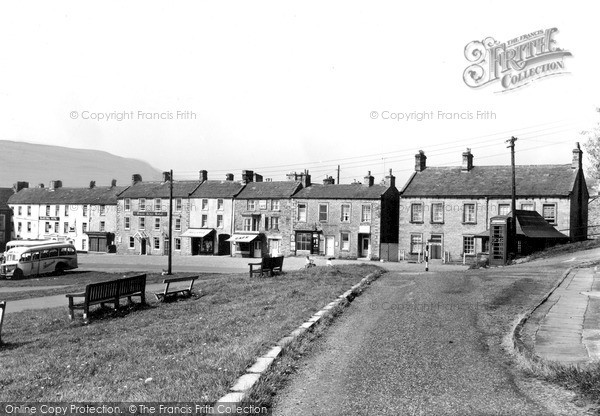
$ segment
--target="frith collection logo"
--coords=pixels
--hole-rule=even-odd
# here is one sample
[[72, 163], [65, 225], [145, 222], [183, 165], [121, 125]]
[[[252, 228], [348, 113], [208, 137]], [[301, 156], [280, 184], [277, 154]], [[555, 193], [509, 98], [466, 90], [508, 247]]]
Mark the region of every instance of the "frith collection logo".
[[554, 38], [557, 28], [551, 28], [522, 35], [503, 43], [502, 43], [489, 36], [482, 41], [473, 41], [465, 46], [465, 57], [472, 64], [467, 67], [463, 74], [464, 81], [470, 88], [480, 88], [499, 81], [503, 89], [499, 92], [512, 90], [526, 85], [534, 81], [547, 77], [566, 73], [564, 59], [572, 54], [557, 47]]

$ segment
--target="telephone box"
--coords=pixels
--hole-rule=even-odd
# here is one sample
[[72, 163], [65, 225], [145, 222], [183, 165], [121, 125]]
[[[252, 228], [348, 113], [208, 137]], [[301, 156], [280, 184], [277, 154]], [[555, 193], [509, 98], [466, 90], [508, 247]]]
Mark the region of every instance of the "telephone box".
[[510, 229], [512, 218], [507, 216], [495, 216], [490, 219], [490, 224], [489, 231], [490, 229], [489, 261], [490, 265], [506, 265], [508, 258], [508, 250], [510, 246]]

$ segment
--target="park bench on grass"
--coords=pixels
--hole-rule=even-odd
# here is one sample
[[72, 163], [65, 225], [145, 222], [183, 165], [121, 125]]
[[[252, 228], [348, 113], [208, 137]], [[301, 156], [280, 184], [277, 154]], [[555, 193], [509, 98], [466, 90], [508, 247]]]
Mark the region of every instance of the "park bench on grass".
[[[69, 300], [69, 318], [73, 319], [75, 309], [83, 309], [83, 318], [87, 321], [89, 314], [89, 306], [99, 304], [103, 307], [108, 303], [112, 303], [116, 311], [119, 307], [121, 298], [127, 298], [129, 304], [133, 303], [132, 296], [140, 296], [141, 304], [145, 304], [145, 296], [146, 274], [97, 283], [87, 285], [84, 293], [68, 294], [66, 296]], [[74, 298], [84, 297], [84, 301], [80, 303], [75, 303]]]
[[284, 256], [279, 256], [277, 257], [263, 257], [259, 263], [248, 263], [250, 269], [249, 273], [251, 278], [255, 274], [260, 274], [261, 278], [263, 275], [263, 273], [268, 273], [272, 276], [276, 273], [281, 273], [282, 271], [283, 262]]
[[[159, 293], [155, 293], [156, 298], [160, 301], [164, 301], [168, 298], [173, 298], [180, 294], [184, 296], [188, 297], [192, 295], [192, 289], [195, 281], [200, 276], [190, 276], [186, 277], [172, 278], [162, 280], [165, 285], [164, 292]], [[180, 287], [169, 290], [170, 288], [170, 283], [175, 283], [184, 282], [189, 280], [190, 284], [188, 288], [184, 288]]]

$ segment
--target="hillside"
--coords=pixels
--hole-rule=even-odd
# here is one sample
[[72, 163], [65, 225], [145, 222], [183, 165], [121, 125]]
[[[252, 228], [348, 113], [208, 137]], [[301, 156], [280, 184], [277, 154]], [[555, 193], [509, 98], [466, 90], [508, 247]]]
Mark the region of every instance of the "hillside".
[[0, 140], [0, 187], [9, 187], [18, 181], [29, 181], [31, 188], [42, 182], [47, 186], [51, 180], [62, 180], [63, 186], [70, 187], [88, 186], [93, 179], [98, 186], [109, 186], [112, 179], [116, 179], [119, 185], [125, 185], [130, 183], [132, 174], [137, 173], [142, 175], [143, 180], [156, 180], [161, 178], [161, 173], [149, 164], [140, 160], [125, 158], [101, 151], [93, 150], [68, 148], [64, 147]]

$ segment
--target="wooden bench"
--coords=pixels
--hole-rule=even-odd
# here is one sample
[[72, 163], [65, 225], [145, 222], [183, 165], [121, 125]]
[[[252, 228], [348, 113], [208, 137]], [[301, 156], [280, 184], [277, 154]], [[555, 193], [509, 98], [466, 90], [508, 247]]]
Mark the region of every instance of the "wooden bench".
[[[83, 318], [87, 321], [89, 314], [89, 309], [91, 305], [99, 304], [104, 307], [105, 303], [113, 304], [115, 310], [119, 308], [121, 298], [128, 298], [128, 305], [133, 303], [132, 296], [139, 296], [141, 304], [145, 304], [145, 296], [146, 274], [97, 283], [87, 285], [84, 293], [68, 294], [66, 296], [69, 300], [69, 315], [70, 319], [74, 319], [74, 309], [83, 309]], [[85, 299], [80, 303], [75, 303], [74, 298], [82, 297]]]
[[[160, 293], [155, 293], [157, 300], [161, 301], [165, 301], [169, 297], [175, 297], [180, 294], [188, 297], [192, 295], [192, 291], [195, 280], [200, 276], [189, 276], [187, 277], [171, 278], [163, 280], [163, 282], [165, 285], [164, 291]], [[171, 282], [172, 283], [184, 282], [189, 280], [190, 284], [188, 288], [177, 288], [169, 290]]]
[[259, 263], [248, 263], [250, 269], [249, 274], [251, 278], [254, 274], [258, 274], [262, 277], [264, 273], [269, 272], [272, 277], [275, 273], [281, 273], [282, 271], [283, 262], [284, 256], [279, 256], [277, 257], [263, 257]]
[[0, 304], [0, 344], [2, 344], [2, 327], [5, 311], [6, 307], [6, 303], [5, 301], [1, 301]]

